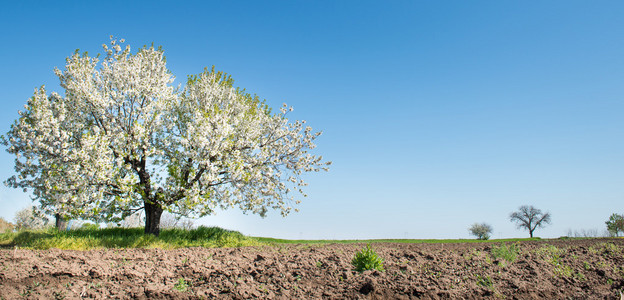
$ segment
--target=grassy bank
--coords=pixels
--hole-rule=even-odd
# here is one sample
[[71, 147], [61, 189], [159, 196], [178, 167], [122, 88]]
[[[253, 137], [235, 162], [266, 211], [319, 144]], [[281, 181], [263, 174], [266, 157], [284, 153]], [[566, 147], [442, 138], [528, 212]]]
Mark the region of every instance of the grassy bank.
[[192, 230], [172, 229], [163, 229], [158, 237], [144, 234], [143, 228], [114, 228], [92, 229], [80, 229], [68, 231], [59, 231], [55, 229], [16, 232], [0, 234], [0, 248], [11, 248], [15, 247], [31, 249], [48, 249], [52, 248], [78, 250], [84, 250], [102, 248], [156, 248], [169, 249], [185, 247], [235, 247], [261, 245], [255, 238], [247, 237], [236, 231], [231, 231], [216, 227], [200, 227]]
[[177, 229], [162, 229], [159, 238], [151, 235], [145, 235], [142, 228], [104, 228], [100, 229], [86, 228], [68, 231], [59, 231], [55, 229], [13, 232], [0, 234], [0, 248], [50, 249], [55, 248], [69, 250], [85, 250], [103, 248], [154, 248], [169, 249], [189, 247], [234, 247], [287, 244], [378, 243], [492, 243], [526, 241], [539, 240], [539, 238], [525, 238], [482, 240], [468, 239], [383, 239], [361, 240], [293, 240], [262, 237], [251, 237], [245, 236], [239, 232], [224, 229], [217, 227], [201, 227], [189, 230]]

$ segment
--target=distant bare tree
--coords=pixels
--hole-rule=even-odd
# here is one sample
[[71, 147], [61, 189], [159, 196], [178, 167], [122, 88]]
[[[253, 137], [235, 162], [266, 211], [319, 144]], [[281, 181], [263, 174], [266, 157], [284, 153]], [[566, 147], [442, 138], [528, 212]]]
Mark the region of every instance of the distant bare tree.
[[532, 206], [524, 205], [519, 208], [519, 210], [510, 214], [510, 221], [517, 223], [517, 227], [519, 228], [528, 230], [532, 239], [533, 233], [538, 227], [542, 227], [546, 224], [550, 224], [551, 220], [551, 215], [547, 212], [543, 214], [541, 210]]
[[607, 232], [600, 233], [598, 229], [584, 229], [576, 230], [568, 229], [567, 234], [568, 237], [585, 238], [607, 237], [609, 236], [608, 230]]
[[490, 237], [490, 235], [493, 230], [491, 226], [489, 224], [485, 223], [474, 223], [469, 229], [470, 233], [475, 236], [480, 240], [488, 240]]
[[161, 218], [160, 223], [161, 228], [166, 229], [178, 228], [187, 230], [192, 229], [194, 224], [193, 221], [187, 218], [182, 217], [178, 217], [172, 214], [168, 213], [163, 213], [162, 217]]
[[594, 237], [598, 237], [600, 236], [598, 230], [596, 229], [581, 229], [581, 231], [577, 234], [575, 231], [575, 235], [577, 235], [580, 237], [585, 237], [589, 238]]

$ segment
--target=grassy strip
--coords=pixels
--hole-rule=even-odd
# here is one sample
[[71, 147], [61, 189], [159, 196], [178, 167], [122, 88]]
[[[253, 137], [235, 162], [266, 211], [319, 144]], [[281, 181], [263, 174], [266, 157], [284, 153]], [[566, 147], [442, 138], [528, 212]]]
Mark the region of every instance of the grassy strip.
[[60, 231], [53, 229], [34, 231], [25, 231], [0, 234], [0, 247], [7, 248], [46, 249], [55, 248], [67, 250], [85, 250], [103, 248], [157, 248], [168, 249], [188, 247], [231, 247], [252, 246], [261, 244], [254, 238], [244, 236], [240, 232], [227, 230], [216, 227], [200, 227], [192, 230], [170, 229], [161, 230], [159, 237], [144, 234], [143, 228], [115, 228], [93, 229], [82, 229], [67, 231]]
[[341, 244], [364, 243], [495, 243], [506, 242], [529, 241], [536, 241], [541, 239], [539, 238], [523, 238], [501, 239], [484, 240], [468, 239], [382, 239], [360, 240], [295, 240], [281, 239], [262, 237], [255, 237], [259, 242], [267, 244], [329, 244], [336, 243]]
[[46, 249], [55, 248], [67, 250], [85, 250], [103, 248], [154, 248], [169, 249], [189, 247], [235, 247], [265, 245], [292, 244], [321, 244], [392, 243], [492, 243], [526, 241], [539, 240], [539, 238], [522, 238], [485, 240], [467, 239], [382, 239], [360, 240], [293, 240], [262, 237], [247, 237], [236, 231], [227, 230], [217, 227], [201, 227], [192, 230], [172, 229], [162, 229], [159, 238], [151, 235], [145, 235], [143, 228], [106, 228], [100, 229], [86, 228], [68, 231], [59, 231], [53, 229], [4, 233], [0, 234], [0, 248], [12, 248], [16, 247], [30, 249]]

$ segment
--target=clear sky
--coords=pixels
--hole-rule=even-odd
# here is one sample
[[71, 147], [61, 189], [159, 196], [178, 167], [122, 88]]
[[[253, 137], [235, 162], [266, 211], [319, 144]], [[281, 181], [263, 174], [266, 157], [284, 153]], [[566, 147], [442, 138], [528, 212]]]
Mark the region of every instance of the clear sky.
[[[78, 48], [95, 55], [112, 35], [123, 39], [135, 49], [145, 44], [162, 45], [177, 84], [212, 65], [234, 76], [235, 84], [261, 96], [275, 109], [284, 101], [295, 108], [290, 118], [307, 120], [314, 129], [323, 131], [315, 151], [334, 163], [329, 172], [306, 175], [308, 196], [298, 208], [302, 211], [283, 218], [274, 212], [265, 219], [231, 210], [197, 220], [196, 224], [216, 225], [249, 235], [285, 238], [471, 238], [467, 229], [473, 222], [487, 222], [494, 227], [493, 238], [529, 236], [508, 221], [509, 213], [526, 203], [552, 213], [553, 224], [536, 232], [539, 237], [564, 236], [568, 230], [603, 230], [610, 213], [624, 213], [624, 4], [620, 1], [452, 1], [289, 1], [197, 1], [193, 2], [155, 1], [4, 1], [0, 13], [0, 104], [0, 133], [5, 134], [36, 87], [46, 84], [48, 91], [60, 91], [52, 68], [63, 68], [66, 57]], [[15, 212], [31, 203], [28, 194], [2, 186], [0, 190], [0, 217], [12, 220]], [[13, 174], [13, 158], [3, 150], [0, 154], [0, 176], [3, 181]]]

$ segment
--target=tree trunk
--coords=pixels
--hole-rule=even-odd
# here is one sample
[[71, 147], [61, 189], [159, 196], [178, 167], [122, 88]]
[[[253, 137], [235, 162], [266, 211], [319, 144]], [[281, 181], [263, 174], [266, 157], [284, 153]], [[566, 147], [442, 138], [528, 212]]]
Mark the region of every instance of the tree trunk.
[[145, 234], [152, 234], [159, 237], [160, 227], [160, 221], [163, 210], [158, 204], [152, 204], [145, 202]]
[[533, 238], [533, 230], [530, 230], [530, 238]]
[[55, 226], [58, 230], [63, 231], [67, 230], [67, 225], [68, 221], [63, 218], [64, 217], [60, 215], [62, 214], [56, 213], [55, 216]]

